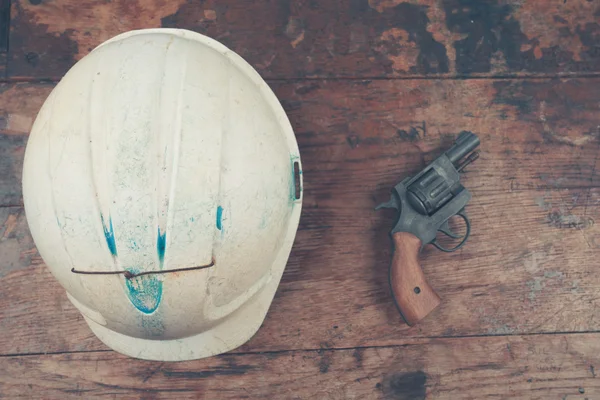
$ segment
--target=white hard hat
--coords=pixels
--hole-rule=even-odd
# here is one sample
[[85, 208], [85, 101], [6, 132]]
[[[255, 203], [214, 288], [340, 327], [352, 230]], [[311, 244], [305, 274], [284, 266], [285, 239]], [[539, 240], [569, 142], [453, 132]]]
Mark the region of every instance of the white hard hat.
[[23, 177], [24, 205], [32, 235], [42, 258], [97, 337], [114, 350], [136, 358], [170, 361], [197, 359], [229, 351], [247, 342], [262, 325], [291, 252], [301, 212], [302, 190], [300, 158], [292, 127], [275, 95], [250, 64], [218, 42], [195, 32], [172, 29], [149, 29], [123, 33], [102, 44], [74, 65], [50, 94], [36, 118], [26, 149]]

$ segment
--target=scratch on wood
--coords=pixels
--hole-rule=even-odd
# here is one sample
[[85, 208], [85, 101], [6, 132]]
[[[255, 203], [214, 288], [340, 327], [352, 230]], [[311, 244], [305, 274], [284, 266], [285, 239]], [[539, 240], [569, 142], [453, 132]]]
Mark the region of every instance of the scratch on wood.
[[[162, 370], [164, 363], [160, 363], [155, 369], [151, 370], [149, 374], [148, 375], [144, 377], [143, 382], [146, 382], [151, 378], [158, 372], [161, 370]], [[97, 366], [96, 367], [97, 369]]]
[[512, 351], [511, 344], [509, 343], [507, 343], [506, 346], [508, 352], [511, 359], [511, 360], [515, 360], [515, 359], [514, 355]]

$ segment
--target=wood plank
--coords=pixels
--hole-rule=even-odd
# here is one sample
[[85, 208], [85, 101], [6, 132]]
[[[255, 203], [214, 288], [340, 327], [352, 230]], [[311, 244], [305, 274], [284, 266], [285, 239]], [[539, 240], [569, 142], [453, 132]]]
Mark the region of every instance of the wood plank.
[[[585, 79], [495, 80], [325, 81], [271, 84], [285, 108], [294, 127], [304, 163], [308, 186], [321, 206], [338, 203], [340, 194], [362, 199], [367, 194], [370, 202], [383, 200], [389, 188], [408, 174], [415, 173], [452, 143], [453, 138], [462, 130], [472, 131], [482, 137], [482, 157], [470, 169], [469, 188], [476, 190], [510, 190], [600, 187], [600, 174], [596, 173], [600, 147], [600, 79]], [[22, 84], [0, 84], [0, 171], [5, 178], [0, 181], [0, 205], [22, 204], [20, 182], [25, 137], [28, 133], [39, 109], [52, 88], [51, 84]], [[375, 186], [366, 189], [365, 184], [374, 182]]]
[[[297, 133], [304, 165], [305, 199], [300, 229], [284, 278], [265, 325], [244, 349], [251, 351], [395, 344], [403, 337], [512, 334], [563, 331], [575, 332], [599, 330], [598, 294], [600, 279], [595, 268], [600, 241], [599, 218], [600, 191], [597, 173], [599, 109], [597, 79], [506, 81], [471, 80], [467, 81], [319, 82], [273, 85], [285, 105]], [[482, 157], [465, 175], [465, 183], [475, 194], [468, 208], [473, 225], [472, 239], [462, 251], [449, 255], [427, 249], [422, 263], [429, 281], [442, 297], [443, 305], [421, 324], [410, 329], [401, 322], [388, 293], [387, 275], [391, 246], [388, 233], [393, 223], [393, 213], [372, 211], [374, 206], [387, 198], [390, 187], [407, 174], [417, 172], [449, 142], [449, 135], [464, 129], [482, 134]], [[3, 210], [4, 247], [28, 256], [15, 258], [9, 267], [1, 262], [0, 321], [0, 354], [103, 349], [34, 253], [24, 222], [11, 229], [14, 220], [25, 221], [19, 208]], [[0, 108], [5, 116], [4, 138], [26, 136], [36, 111], [51, 86], [6, 85], [0, 96]], [[16, 154], [6, 162], [16, 165], [22, 160]]]
[[15, 205], [23, 205], [21, 181], [24, 154], [28, 134], [38, 112], [54, 85], [41, 83], [31, 84], [27, 83], [9, 84], [0, 84], [0, 206]]
[[549, 74], [586, 74], [600, 72], [600, 53], [597, 46], [600, 35], [598, 2], [589, 1], [555, 1], [537, 0], [515, 2], [507, 0], [429, 0], [281, 1], [263, 0], [250, 2], [177, 0], [113, 1], [79, 0], [41, 1], [14, 0], [8, 76], [15, 77], [58, 79], [75, 62], [104, 40], [127, 30], [156, 27], [176, 27], [197, 31], [221, 41], [244, 57], [266, 78], [454, 76], [540, 75]]
[[10, 22], [10, 13], [11, 5], [10, 0], [0, 0], [0, 78], [6, 78], [6, 73], [7, 55], [9, 42]]
[[9, 40], [10, 24], [10, 9], [11, 7], [10, 0], [0, 0], [0, 52], [5, 54], [8, 49]]
[[353, 173], [360, 174], [360, 182], [375, 181], [387, 189], [403, 176], [416, 172], [450, 145], [460, 131], [467, 129], [481, 136], [482, 159], [469, 170], [478, 177], [468, 187], [489, 190], [504, 190], [593, 187], [600, 184], [595, 168], [600, 148], [600, 108], [599, 79], [547, 80], [518, 80], [472, 80], [460, 81], [438, 80], [365, 81], [340, 82], [324, 81], [306, 83], [273, 85], [291, 119], [305, 162], [307, 179], [319, 185], [327, 183], [334, 189], [351, 191], [354, 196], [364, 192], [362, 185], [347, 185], [354, 180]]
[[[0, 178], [0, 206], [22, 205], [22, 195], [21, 178], [23, 165], [23, 161], [27, 137], [23, 135], [18, 136], [14, 135], [8, 135], [0, 133]], [[0, 117], [0, 123], [2, 123], [2, 117]]]
[[246, 399], [252, 398], [287, 399], [398, 399], [402, 400], [455, 399], [596, 399], [600, 397], [600, 381], [597, 377], [600, 360], [600, 334], [522, 336], [512, 337], [408, 340], [400, 346], [326, 351], [289, 351], [277, 353], [228, 355], [190, 362], [174, 363], [151, 362], [129, 359], [112, 352], [102, 352], [12, 357], [0, 357], [0, 393], [8, 398], [51, 399], [89, 398], [93, 397], [128, 399], [148, 398], [157, 399]]
[[[468, 211], [473, 222], [473, 233], [468, 245], [455, 254], [445, 254], [428, 247], [422, 253], [422, 265], [429, 282], [442, 298], [442, 305], [415, 327], [410, 328], [401, 321], [390, 296], [387, 275], [391, 254], [391, 244], [387, 234], [393, 223], [391, 214], [373, 212], [367, 205], [368, 194], [364, 195], [364, 207], [309, 206], [316, 201], [307, 191], [307, 204], [291, 257], [266, 320], [257, 334], [238, 351], [265, 351], [313, 348], [338, 348], [397, 344], [406, 337], [520, 334], [544, 332], [580, 332], [600, 330], [600, 277], [597, 272], [597, 259], [600, 246], [600, 228], [595, 222], [600, 219], [600, 188], [497, 193], [485, 192], [476, 193]], [[0, 243], [0, 254], [23, 254], [8, 269], [2, 262], [0, 305], [0, 355], [106, 349], [93, 335], [77, 311], [69, 302], [64, 291], [52, 277], [33, 249], [24, 222], [21, 210], [1, 209], [4, 237]]]

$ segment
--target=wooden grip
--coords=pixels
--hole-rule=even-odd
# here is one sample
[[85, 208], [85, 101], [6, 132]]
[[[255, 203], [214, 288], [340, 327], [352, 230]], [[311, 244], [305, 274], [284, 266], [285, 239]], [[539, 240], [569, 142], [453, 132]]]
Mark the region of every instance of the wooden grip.
[[418, 255], [421, 245], [420, 239], [409, 233], [403, 232], [399, 232], [392, 235], [394, 246], [394, 253], [389, 275], [391, 288], [397, 307], [408, 325], [412, 326], [426, 316], [440, 304], [440, 299], [427, 282], [418, 261]]

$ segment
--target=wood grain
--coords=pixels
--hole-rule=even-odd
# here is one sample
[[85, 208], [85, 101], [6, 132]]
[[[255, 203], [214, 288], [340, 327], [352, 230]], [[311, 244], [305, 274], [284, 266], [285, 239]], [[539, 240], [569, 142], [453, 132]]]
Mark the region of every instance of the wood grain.
[[57, 79], [94, 47], [118, 33], [138, 28], [173, 27], [194, 30], [219, 40], [246, 59], [265, 77], [277, 79], [316, 77], [354, 77], [469, 76], [587, 74], [600, 72], [600, 53], [597, 46], [600, 35], [598, 3], [593, 1], [557, 1], [535, 0], [514, 2], [507, 0], [434, 0], [276, 1], [262, 0], [253, 2], [176, 0], [119, 0], [115, 1], [75, 0], [41, 1], [13, 0], [8, 73], [9, 77]]
[[24, 153], [28, 134], [39, 110], [53, 86], [45, 83], [29, 84], [25, 83], [13, 84], [2, 83], [0, 87], [0, 206], [15, 205], [22, 205], [22, 194], [21, 179]]
[[5, 55], [8, 50], [9, 39], [10, 27], [10, 11], [11, 5], [9, 0], [1, 0], [0, 3], [0, 53]]
[[288, 351], [276, 353], [228, 355], [190, 362], [176, 363], [159, 363], [129, 359], [112, 352], [101, 352], [13, 357], [0, 357], [0, 393], [8, 398], [25, 397], [29, 399], [111, 398], [128, 399], [251, 399], [258, 398], [281, 399], [389, 399], [412, 400], [435, 399], [525, 399], [529, 400], [564, 399], [596, 399], [600, 397], [600, 381], [597, 377], [600, 360], [600, 334], [578, 334], [514, 337], [404, 340], [401, 346], [330, 351]]
[[[407, 175], [416, 173], [449, 146], [460, 131], [469, 130], [481, 136], [482, 157], [465, 174], [470, 190], [505, 191], [600, 187], [600, 174], [596, 173], [600, 149], [600, 79], [484, 80], [321, 81], [294, 83], [275, 82], [271, 84], [292, 122], [305, 166], [304, 174], [317, 205], [338, 205], [342, 195], [357, 206], [370, 208], [385, 198], [390, 188]], [[0, 170], [5, 178], [0, 181], [0, 205], [22, 204], [20, 182], [25, 138], [41, 105], [51, 90], [51, 84], [0, 84]]]
[[[397, 344], [406, 337], [521, 334], [545, 332], [580, 332], [600, 330], [600, 276], [597, 272], [597, 260], [600, 247], [600, 229], [596, 223], [600, 217], [600, 189], [555, 189], [546, 191], [476, 192], [467, 210], [472, 221], [472, 235], [465, 247], [455, 253], [445, 254], [428, 247], [422, 253], [421, 264], [430, 283], [445, 301], [429, 316], [412, 328], [403, 323], [389, 294], [388, 271], [393, 249], [388, 234], [393, 225], [392, 214], [374, 212], [368, 206], [368, 194], [363, 202], [346, 207], [311, 206], [316, 200], [310, 191], [306, 191], [307, 204], [291, 257], [266, 320], [256, 335], [238, 351], [267, 351], [291, 349], [332, 348]], [[1, 279], [0, 307], [0, 355], [106, 349], [92, 334], [76, 309], [70, 304], [63, 291], [34, 253], [32, 261], [22, 257]], [[21, 254], [32, 250], [25, 224], [13, 227], [8, 239], [23, 236], [13, 244]], [[15, 210], [11, 210], [2, 221], [5, 226], [14, 226]]]
[[394, 248], [389, 276], [391, 293], [398, 308], [402, 316], [408, 325], [413, 326], [438, 307], [441, 301], [439, 297], [428, 283], [419, 264], [418, 258], [422, 243], [416, 236], [406, 232], [397, 232], [392, 235], [392, 240]]
[[10, 11], [11, 7], [10, 0], [0, 0], [0, 79], [6, 78], [6, 73], [7, 55], [9, 42], [10, 22]]
[[[0, 398], [238, 399], [243, 398], [304, 399], [600, 399], [600, 276], [597, 269], [600, 246], [600, 175], [597, 171], [600, 154], [600, 5], [595, 1], [493, 0], [214, 1], [174, 0], [0, 0], [0, 169]], [[289, 263], [263, 326], [248, 343], [226, 355], [184, 363], [159, 363], [130, 359], [108, 350], [91, 332], [37, 254], [22, 206], [21, 175], [25, 144], [35, 116], [54, 84], [76, 62], [104, 40], [127, 30], [162, 26], [191, 29], [217, 39], [241, 55], [267, 79], [281, 101], [293, 125], [302, 155], [305, 196], [301, 222]], [[464, 175], [464, 183], [474, 195], [466, 210], [472, 222], [472, 235], [465, 248], [447, 255], [427, 246], [420, 256], [423, 271], [444, 302], [416, 326], [405, 326], [394, 305], [387, 277], [394, 246], [388, 234], [396, 219], [392, 211], [373, 211], [400, 179], [417, 172], [442, 152], [463, 129], [480, 135], [482, 156]]]
[[2, 256], [2, 266], [0, 269], [0, 277], [7, 275], [14, 271], [36, 268], [42, 261], [36, 249], [28, 229], [24, 212], [21, 208], [0, 208], [0, 253]]
[[[600, 279], [595, 266], [600, 245], [600, 176], [596, 173], [599, 156], [600, 94], [598, 79], [520, 80], [432, 80], [272, 83], [295, 128], [304, 166], [305, 195], [301, 224], [287, 269], [264, 326], [242, 351], [266, 351], [290, 349], [329, 348], [396, 344], [403, 337], [521, 334], [543, 332], [577, 332], [599, 330], [598, 295]], [[443, 150], [460, 130], [470, 130], [482, 136], [482, 157], [464, 174], [464, 183], [474, 195], [467, 208], [474, 230], [465, 248], [448, 256], [426, 247], [421, 264], [432, 286], [445, 301], [420, 325], [410, 328], [402, 323], [389, 293], [388, 270], [392, 252], [389, 230], [393, 227], [394, 213], [372, 209], [388, 198], [391, 187], [408, 174], [414, 174]], [[34, 252], [21, 209], [14, 207], [4, 210], [0, 222], [9, 235], [2, 243], [12, 251], [9, 264], [0, 263], [0, 332], [0, 355], [106, 349], [93, 335]], [[9, 172], [0, 182], [4, 204], [21, 204], [20, 167], [24, 142], [36, 112], [52, 87], [45, 84], [5, 84], [0, 87], [0, 115], [4, 120], [0, 149], [10, 149], [7, 141], [18, 137], [17, 151], [7, 151], [0, 163]]]

